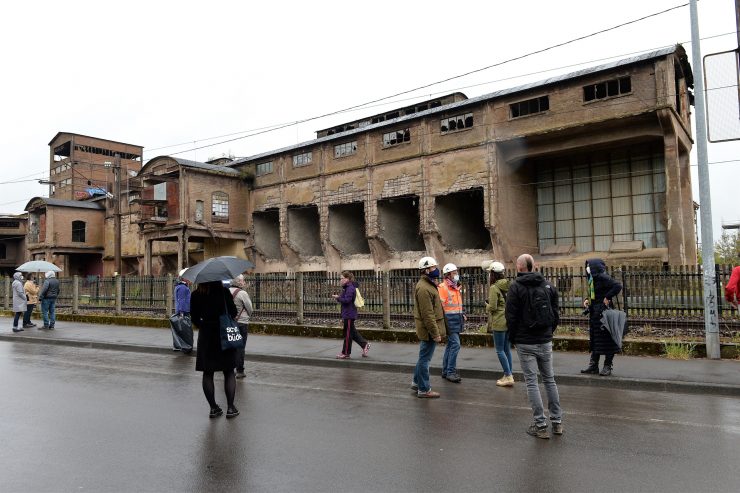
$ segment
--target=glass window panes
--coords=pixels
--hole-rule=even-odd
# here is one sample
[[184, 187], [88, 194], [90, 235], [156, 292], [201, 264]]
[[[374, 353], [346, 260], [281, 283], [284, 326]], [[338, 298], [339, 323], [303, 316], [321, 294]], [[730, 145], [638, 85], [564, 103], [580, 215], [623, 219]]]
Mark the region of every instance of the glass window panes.
[[273, 171], [273, 163], [271, 160], [270, 162], [262, 163], [256, 165], [256, 175], [259, 176], [266, 174], [272, 173]]
[[222, 192], [214, 192], [212, 195], [212, 220], [215, 222], [228, 222], [229, 212], [229, 199], [228, 195]]
[[335, 158], [351, 155], [355, 154], [357, 150], [357, 142], [355, 141], [339, 144], [334, 146], [335, 154]]
[[[663, 166], [662, 146], [656, 143], [640, 145], [608, 152], [597, 152], [590, 155], [579, 155], [551, 160], [536, 161], [537, 171], [537, 204], [539, 244], [544, 245], [543, 240], [554, 240], [557, 245], [574, 244], [577, 252], [607, 251], [614, 241], [642, 240], [648, 248], [665, 246], [665, 178]], [[590, 167], [583, 163], [591, 163]]]
[[312, 162], [312, 152], [307, 152], [309, 153], [304, 153], [293, 156], [293, 163], [294, 167], [306, 166]]

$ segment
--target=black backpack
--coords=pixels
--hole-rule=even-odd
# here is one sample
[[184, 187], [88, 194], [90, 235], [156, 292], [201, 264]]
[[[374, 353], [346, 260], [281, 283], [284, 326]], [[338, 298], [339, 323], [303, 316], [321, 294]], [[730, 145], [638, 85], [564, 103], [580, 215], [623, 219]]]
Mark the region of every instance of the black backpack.
[[555, 328], [556, 319], [552, 307], [550, 295], [551, 287], [547, 284], [543, 284], [538, 286], [526, 286], [527, 290], [527, 296], [525, 303], [523, 317], [523, 322], [529, 331], [539, 333]]

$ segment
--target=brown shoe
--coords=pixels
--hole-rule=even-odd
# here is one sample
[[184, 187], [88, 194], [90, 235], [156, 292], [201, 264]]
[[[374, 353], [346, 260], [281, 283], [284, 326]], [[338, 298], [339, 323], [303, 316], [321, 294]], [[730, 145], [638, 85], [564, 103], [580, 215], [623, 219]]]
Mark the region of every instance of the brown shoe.
[[426, 392], [418, 392], [417, 395], [418, 398], [439, 398], [440, 394], [437, 392], [430, 390]]

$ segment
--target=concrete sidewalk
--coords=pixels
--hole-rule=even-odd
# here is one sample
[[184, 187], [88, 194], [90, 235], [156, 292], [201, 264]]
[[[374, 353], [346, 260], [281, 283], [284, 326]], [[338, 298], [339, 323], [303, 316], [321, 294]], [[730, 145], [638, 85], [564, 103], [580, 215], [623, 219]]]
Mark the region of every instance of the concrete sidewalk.
[[[557, 351], [554, 357], [555, 372], [558, 383], [569, 385], [604, 386], [639, 390], [705, 393], [720, 395], [740, 396], [740, 361], [695, 359], [686, 361], [669, 360], [661, 357], [631, 356], [616, 356], [613, 377], [582, 375], [578, 371], [588, 363], [588, 354]], [[368, 358], [362, 358], [359, 346], [354, 345], [351, 360], [338, 360], [334, 358], [341, 348], [341, 341], [333, 339], [251, 334], [247, 342], [247, 360], [269, 362], [359, 368], [408, 373], [410, 377], [418, 355], [418, 344], [373, 342]], [[172, 351], [170, 329], [92, 324], [58, 321], [54, 331], [31, 328], [15, 334], [11, 331], [12, 319], [0, 316], [0, 341], [52, 344], [103, 349], [161, 353], [176, 357], [189, 357]], [[500, 364], [493, 348], [473, 348], [463, 347], [458, 358], [458, 369], [463, 378], [494, 380], [501, 376]], [[433, 386], [454, 385], [439, 378], [444, 346], [438, 346], [432, 364]], [[522, 380], [515, 350], [513, 352], [516, 380]]]

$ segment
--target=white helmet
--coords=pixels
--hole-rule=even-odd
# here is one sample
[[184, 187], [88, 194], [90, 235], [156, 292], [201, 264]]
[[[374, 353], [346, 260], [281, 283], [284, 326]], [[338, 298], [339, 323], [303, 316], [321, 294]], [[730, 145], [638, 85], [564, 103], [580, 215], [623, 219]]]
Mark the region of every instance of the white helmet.
[[491, 269], [491, 265], [493, 262], [493, 260], [483, 260], [481, 264], [481, 268], [486, 271], [490, 271]]
[[452, 263], [448, 263], [443, 267], [443, 271], [442, 269], [443, 274], [447, 274], [451, 272], [456, 271], [458, 270], [456, 265]]
[[432, 257], [427, 256], [422, 258], [421, 258], [419, 262], [419, 269], [422, 270], [426, 269], [430, 267], [434, 267], [438, 265], [436, 260]]
[[181, 269], [178, 274], [178, 277], [182, 277], [184, 273], [189, 269], [187, 268], [183, 268], [185, 269]]
[[489, 270], [490, 270], [497, 273], [502, 273], [505, 271], [505, 267], [501, 262], [495, 261], [490, 264], [490, 266]]

